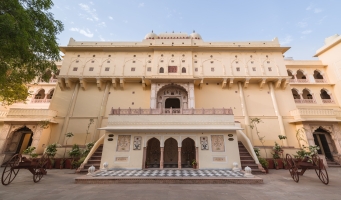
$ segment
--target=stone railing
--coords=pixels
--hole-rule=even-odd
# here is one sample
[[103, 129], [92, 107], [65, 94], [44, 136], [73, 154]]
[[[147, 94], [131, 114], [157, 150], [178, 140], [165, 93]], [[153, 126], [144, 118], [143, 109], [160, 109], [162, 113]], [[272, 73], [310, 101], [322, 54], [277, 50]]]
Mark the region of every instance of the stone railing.
[[290, 83], [309, 83], [309, 80], [307, 79], [290, 79]]
[[57, 114], [57, 112], [53, 110], [47, 109], [27, 109], [11, 108], [8, 113], [7, 117], [17, 117], [34, 116], [42, 116], [47, 117], [47, 116], [51, 117], [55, 117]]
[[51, 99], [32, 99], [31, 103], [50, 103]]
[[199, 109], [181, 109], [183, 108], [177, 109], [173, 108], [165, 109], [140, 109], [142, 108], [134, 109], [130, 109], [132, 108], [126, 109], [119, 109], [121, 108], [116, 109], [112, 108], [111, 111], [110, 115], [174, 115], [178, 114], [183, 115], [233, 115], [233, 110], [230, 108], [219, 108], [203, 109], [205, 108]]
[[331, 117], [339, 115], [341, 116], [341, 111], [339, 111], [331, 109], [298, 109], [290, 111], [290, 114], [296, 118], [296, 117], [305, 116], [320, 116]]
[[315, 82], [318, 83], [327, 83], [327, 80], [325, 79], [315, 79]]
[[308, 104], [312, 103], [316, 103], [315, 99], [294, 99], [295, 103], [308, 103]]
[[335, 102], [331, 99], [322, 99], [322, 102], [325, 103], [333, 103]]
[[9, 111], [4, 110], [0, 110], [0, 118], [6, 117]]

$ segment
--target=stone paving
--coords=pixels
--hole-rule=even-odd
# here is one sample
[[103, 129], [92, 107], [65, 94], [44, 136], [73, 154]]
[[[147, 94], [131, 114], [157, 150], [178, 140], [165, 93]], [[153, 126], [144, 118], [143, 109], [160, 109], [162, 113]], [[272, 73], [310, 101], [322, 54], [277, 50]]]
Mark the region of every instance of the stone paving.
[[[335, 168], [328, 168], [330, 182], [327, 186], [321, 183], [314, 171], [307, 171], [304, 176], [300, 178], [300, 182], [296, 183], [292, 180], [287, 170], [270, 170], [270, 174], [266, 175], [258, 175], [264, 179], [264, 184], [100, 184], [96, 185], [92, 184], [75, 184], [74, 179], [80, 174], [74, 174], [74, 170], [49, 170], [47, 175], [38, 183], [33, 182], [31, 173], [26, 170], [21, 170], [15, 180], [8, 186], [4, 186], [0, 185], [0, 200], [23, 199], [79, 199], [83, 200], [94, 199], [123, 199], [128, 200], [133, 199], [135, 200], [150, 199], [193, 199], [197, 200], [202, 199], [207, 199], [211, 200], [220, 199], [239, 199], [243, 200], [248, 199], [256, 200], [261, 199], [267, 200], [274, 199], [279, 200], [284, 199], [289, 200], [293, 199], [326, 200], [341, 200], [341, 169]], [[0, 168], [1, 175], [4, 168]]]

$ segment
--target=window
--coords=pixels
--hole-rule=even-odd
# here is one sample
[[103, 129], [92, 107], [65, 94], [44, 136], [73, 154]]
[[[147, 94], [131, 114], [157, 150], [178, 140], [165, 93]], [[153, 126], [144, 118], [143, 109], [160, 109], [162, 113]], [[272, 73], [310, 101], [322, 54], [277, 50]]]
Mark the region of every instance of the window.
[[214, 68], [211, 68], [211, 72], [214, 72]]
[[182, 73], [186, 73], [186, 68], [184, 66], [182, 69]]
[[163, 60], [159, 61], [162, 62], [163, 62]]
[[79, 68], [75, 67], [74, 66], [73, 71], [77, 71], [78, 69]]
[[256, 71], [256, 68], [254, 67], [251, 69], [254, 71]]
[[133, 67], [132, 66], [131, 71], [135, 71], [135, 67]]
[[163, 57], [163, 54], [161, 54], [161, 57]]
[[236, 64], [238, 64], [238, 61], [236, 61]]
[[148, 55], [148, 57], [151, 57], [151, 55]]
[[197, 61], [194, 61], [194, 63], [197, 63]]
[[91, 63], [94, 63], [96, 61], [92, 60]]
[[171, 62], [174, 62], [174, 60], [171, 60]]
[[151, 63], [151, 61], [148, 61], [148, 63]]
[[197, 57], [197, 55], [194, 56]]
[[133, 57], [136, 57], [136, 55], [133, 55]]
[[195, 68], [195, 72], [198, 72], [198, 68]]
[[213, 61], [209, 62], [212, 64], [215, 62]]
[[240, 71], [240, 67], [238, 67], [237, 66], [236, 71]]
[[107, 63], [110, 63], [110, 61], [107, 61]]
[[271, 61], [267, 61], [268, 65], [270, 62]]
[[109, 69], [111, 68], [107, 67], [106, 66], [105, 71], [109, 71]]
[[149, 73], [151, 71], [151, 67], [148, 67], [147, 70]]
[[95, 55], [92, 56], [95, 57]]
[[111, 55], [108, 55], [108, 57], [111, 57]]
[[76, 62], [77, 63], [79, 63], [78, 59]]
[[80, 57], [80, 55], [77, 56]]
[[172, 57], [174, 57], [174, 54], [172, 54]]
[[94, 69], [95, 68], [91, 67], [90, 66], [89, 71], [93, 71]]
[[177, 66], [168, 66], [168, 73], [177, 73]]
[[135, 61], [132, 61], [132, 63], [135, 63]]
[[182, 60], [183, 63], [185, 63], [185, 60]]
[[164, 73], [164, 68], [162, 66], [159, 70], [159, 73]]
[[272, 71], [272, 68], [270, 67], [267, 68], [269, 69], [267, 70]]
[[255, 63], [253, 62], [255, 61], [251, 61], [251, 64]]

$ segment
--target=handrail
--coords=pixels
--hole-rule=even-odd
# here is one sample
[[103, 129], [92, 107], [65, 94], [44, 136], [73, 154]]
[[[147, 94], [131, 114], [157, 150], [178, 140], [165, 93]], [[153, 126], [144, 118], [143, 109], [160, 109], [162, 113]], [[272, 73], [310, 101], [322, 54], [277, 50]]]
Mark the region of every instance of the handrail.
[[87, 156], [84, 160], [83, 162], [77, 170], [77, 172], [79, 172], [83, 169], [84, 169], [85, 164], [87, 164], [89, 159], [90, 159], [92, 155], [96, 152], [97, 148], [104, 143], [104, 141], [105, 135], [104, 135], [100, 138], [99, 138], [92, 148]]
[[237, 130], [238, 135], [237, 136], [239, 141], [241, 141], [244, 145], [245, 147], [253, 158], [255, 160], [256, 164], [260, 164], [258, 158], [255, 153], [252, 145], [249, 139], [241, 130]]

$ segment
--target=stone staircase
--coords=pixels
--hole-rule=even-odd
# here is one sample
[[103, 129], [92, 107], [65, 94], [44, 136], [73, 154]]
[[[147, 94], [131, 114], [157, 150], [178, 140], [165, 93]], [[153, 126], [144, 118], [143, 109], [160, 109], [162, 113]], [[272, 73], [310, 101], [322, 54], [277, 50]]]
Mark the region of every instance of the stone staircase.
[[338, 163], [334, 161], [332, 161], [326, 158], [328, 167], [337, 168], [341, 168], [341, 165]]
[[100, 165], [102, 154], [103, 149], [103, 145], [100, 145], [88, 161], [87, 164], [85, 164], [83, 169], [79, 172], [83, 173], [88, 172], [88, 168], [92, 166], [92, 165], [97, 169], [95, 170], [99, 170], [101, 166]]
[[252, 173], [255, 174], [262, 174], [263, 172], [259, 169], [257, 164], [256, 164], [254, 160], [245, 147], [242, 142], [239, 141], [238, 143], [240, 158], [241, 162], [241, 166], [243, 170], [244, 170], [246, 166], [250, 167], [252, 169]]

